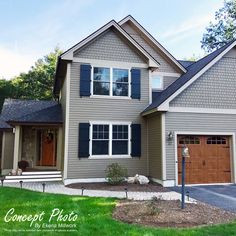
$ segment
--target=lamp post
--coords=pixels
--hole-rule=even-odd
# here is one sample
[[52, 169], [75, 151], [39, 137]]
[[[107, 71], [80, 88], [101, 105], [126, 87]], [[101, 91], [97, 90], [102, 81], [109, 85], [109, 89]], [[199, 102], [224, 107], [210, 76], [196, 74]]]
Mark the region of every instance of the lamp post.
[[185, 144], [182, 148], [182, 197], [181, 208], [184, 209], [185, 205], [185, 170], [186, 158], [189, 158], [190, 157], [189, 152], [189, 150], [187, 146]]

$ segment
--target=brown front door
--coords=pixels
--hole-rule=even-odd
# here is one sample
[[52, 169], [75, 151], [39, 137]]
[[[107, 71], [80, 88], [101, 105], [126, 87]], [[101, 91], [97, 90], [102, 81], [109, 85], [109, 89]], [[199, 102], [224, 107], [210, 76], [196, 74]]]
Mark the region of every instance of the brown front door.
[[52, 132], [43, 131], [41, 135], [42, 135], [41, 140], [42, 144], [41, 161], [41, 165], [44, 166], [54, 166], [55, 164], [54, 155], [55, 151], [54, 150], [55, 146], [54, 142], [55, 140], [54, 133]]
[[230, 146], [229, 137], [217, 136], [199, 136], [187, 135], [178, 136], [178, 183], [181, 184], [182, 167], [181, 164], [182, 157], [181, 156], [181, 148], [185, 143], [189, 149], [190, 157], [186, 159], [186, 183], [189, 184], [215, 183], [231, 183]]

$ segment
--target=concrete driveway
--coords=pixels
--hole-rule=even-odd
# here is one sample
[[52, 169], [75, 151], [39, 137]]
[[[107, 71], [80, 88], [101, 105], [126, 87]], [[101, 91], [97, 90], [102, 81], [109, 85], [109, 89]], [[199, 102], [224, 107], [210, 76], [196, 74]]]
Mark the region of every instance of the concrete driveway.
[[[191, 197], [195, 199], [209, 204], [223, 209], [231, 211], [236, 213], [236, 184], [231, 184], [233, 185], [222, 185], [196, 186], [186, 187], [186, 191], [189, 191], [190, 198]], [[181, 187], [174, 187], [170, 189], [176, 191], [181, 193]]]

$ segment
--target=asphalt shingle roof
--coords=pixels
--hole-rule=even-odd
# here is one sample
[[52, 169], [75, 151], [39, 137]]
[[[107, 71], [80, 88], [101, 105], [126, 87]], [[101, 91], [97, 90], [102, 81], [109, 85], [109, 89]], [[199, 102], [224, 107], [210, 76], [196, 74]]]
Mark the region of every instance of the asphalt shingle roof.
[[178, 60], [179, 63], [186, 68], [193, 64], [194, 62], [194, 61], [180, 60]]
[[142, 113], [146, 112], [158, 107], [160, 105], [166, 100], [180, 88], [194, 76], [206, 66], [215, 58], [220, 54], [233, 43], [236, 41], [236, 40], [233, 40], [227, 44], [226, 45], [197, 61], [193, 63], [188, 67], [187, 68], [187, 72], [181, 76], [166, 89], [160, 93], [158, 95], [153, 101]]
[[5, 99], [2, 110], [0, 118], [0, 129], [7, 128], [11, 128], [11, 126], [6, 122], [13, 123], [62, 123], [62, 114], [61, 105], [57, 103], [59, 102], [53, 101], [44, 101], [32, 100], [10, 99]]
[[8, 124], [0, 117], [0, 130], [9, 129], [13, 128]]

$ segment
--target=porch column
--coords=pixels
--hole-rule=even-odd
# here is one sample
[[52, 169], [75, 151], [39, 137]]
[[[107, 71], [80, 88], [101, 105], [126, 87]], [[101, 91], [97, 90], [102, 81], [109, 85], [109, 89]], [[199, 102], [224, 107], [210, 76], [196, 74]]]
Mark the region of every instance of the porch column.
[[15, 126], [15, 133], [14, 144], [14, 148], [13, 165], [13, 169], [17, 169], [18, 167], [18, 161], [20, 160], [21, 152], [21, 126]]

